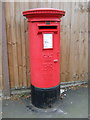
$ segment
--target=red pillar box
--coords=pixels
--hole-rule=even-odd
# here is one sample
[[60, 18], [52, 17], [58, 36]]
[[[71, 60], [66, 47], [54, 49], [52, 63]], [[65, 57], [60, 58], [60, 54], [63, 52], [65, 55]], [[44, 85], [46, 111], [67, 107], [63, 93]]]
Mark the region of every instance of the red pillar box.
[[42, 8], [44, 9], [36, 8], [38, 9], [33, 9], [26, 11], [23, 12], [23, 14], [28, 20], [28, 28], [30, 44], [30, 52], [29, 50], [30, 56], [30, 61], [31, 79], [31, 94], [32, 104], [36, 106], [37, 107], [44, 107], [42, 108], [49, 106], [53, 103], [59, 98], [60, 92], [60, 18], [64, 16], [66, 12], [61, 10], [49, 8]]

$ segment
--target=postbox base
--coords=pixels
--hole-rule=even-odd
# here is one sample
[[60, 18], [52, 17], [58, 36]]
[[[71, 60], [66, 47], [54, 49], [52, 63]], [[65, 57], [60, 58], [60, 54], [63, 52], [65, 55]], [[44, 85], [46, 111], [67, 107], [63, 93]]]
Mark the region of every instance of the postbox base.
[[31, 101], [34, 106], [40, 108], [46, 108], [51, 107], [53, 103], [54, 103], [59, 99], [60, 95], [60, 85], [57, 86], [52, 88], [47, 89], [37, 88], [32, 85], [31, 86]]

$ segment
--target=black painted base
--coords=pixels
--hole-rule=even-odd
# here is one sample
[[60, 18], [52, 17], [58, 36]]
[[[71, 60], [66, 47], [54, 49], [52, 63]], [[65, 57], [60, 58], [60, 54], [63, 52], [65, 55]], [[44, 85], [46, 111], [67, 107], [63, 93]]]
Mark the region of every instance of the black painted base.
[[44, 108], [51, 107], [52, 104], [56, 102], [57, 99], [58, 101], [60, 94], [60, 85], [57, 86], [52, 88], [47, 89], [37, 88], [32, 85], [31, 86], [31, 98], [32, 104], [36, 107], [40, 108]]

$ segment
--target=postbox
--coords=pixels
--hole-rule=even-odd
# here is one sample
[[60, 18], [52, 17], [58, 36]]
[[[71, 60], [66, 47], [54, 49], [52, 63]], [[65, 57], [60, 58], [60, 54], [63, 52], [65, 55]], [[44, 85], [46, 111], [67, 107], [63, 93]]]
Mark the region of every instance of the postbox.
[[65, 15], [65, 11], [59, 10], [60, 9], [46, 8], [37, 8], [35, 9], [31, 9], [23, 12], [23, 14], [28, 20], [28, 31], [29, 35], [30, 51], [28, 51], [30, 54], [30, 59], [31, 83], [31, 100], [33, 105], [40, 108], [51, 107], [51, 105], [59, 99], [60, 93], [60, 22], [61, 20], [59, 19]]

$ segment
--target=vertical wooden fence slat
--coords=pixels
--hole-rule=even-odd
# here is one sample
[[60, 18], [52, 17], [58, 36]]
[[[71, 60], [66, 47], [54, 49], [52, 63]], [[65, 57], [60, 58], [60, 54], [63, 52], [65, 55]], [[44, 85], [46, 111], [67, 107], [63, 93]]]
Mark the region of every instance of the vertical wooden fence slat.
[[15, 17], [15, 13], [14, 9], [15, 11], [14, 6], [14, 2], [9, 3], [10, 5], [10, 11], [11, 17], [10, 15], [11, 19], [11, 27], [12, 41], [12, 48], [13, 52], [12, 50], [13, 54], [13, 64], [14, 74], [14, 78], [15, 82], [14, 80], [15, 84], [15, 88], [19, 88], [19, 84], [18, 73], [18, 65], [17, 52], [17, 47], [16, 34], [16, 28]]
[[[79, 54], [79, 65], [76, 66], [79, 66], [79, 72], [77, 71], [79, 75], [80, 79], [78, 80], [87, 80], [87, 75], [88, 69], [87, 65], [88, 67], [88, 51], [87, 53], [88, 49], [88, 20], [86, 19], [88, 19], [87, 4], [88, 3], [79, 3], [78, 6], [80, 14], [80, 20], [79, 35], [79, 50], [77, 51]], [[79, 23], [78, 24], [79, 26]]]
[[71, 11], [72, 13], [71, 8], [72, 4], [70, 2], [69, 4], [65, 3], [66, 4], [61, 5], [63, 4], [60, 5], [63, 6], [62, 10], [63, 8], [66, 12], [66, 18], [68, 19], [62, 18], [61, 25], [61, 81], [62, 79], [62, 75], [63, 77], [63, 81], [65, 82], [69, 81], [67, 80], [70, 79], [69, 72], [69, 68], [70, 62], [69, 57], [70, 59], [70, 48], [69, 50], [70, 46], [70, 42], [71, 42], [70, 36], [71, 32], [70, 33], [71, 29], [70, 25], [71, 23]]
[[18, 71], [19, 83], [19, 87], [22, 87], [23, 85], [23, 73], [22, 60], [22, 46], [21, 42], [22, 44], [21, 37], [21, 28], [20, 30], [21, 24], [21, 19], [20, 12], [21, 14], [20, 8], [20, 4], [22, 3], [18, 2], [13, 3], [15, 4], [15, 12], [16, 16], [15, 14], [16, 18], [15, 17], [16, 25], [16, 32], [17, 46], [17, 52], [18, 66]]
[[[25, 43], [26, 47], [26, 76], [27, 82], [27, 86], [30, 87], [30, 61], [29, 48], [29, 44], [28, 31], [28, 23], [26, 18], [22, 18], [25, 20], [25, 35], [24, 33], [25, 37], [25, 39], [26, 45]], [[25, 9], [30, 9], [31, 8], [30, 4], [32, 3], [25, 3]]]
[[5, 8], [5, 12], [6, 26], [6, 36], [7, 40], [8, 54], [8, 65], [9, 69], [10, 83], [10, 87], [13, 88], [15, 87], [14, 78], [14, 69], [13, 65], [14, 67], [13, 60], [13, 54], [12, 50], [13, 52], [12, 44], [12, 40], [11, 27], [11, 23], [10, 10], [10, 6], [9, 2], [5, 2], [4, 5], [5, 5], [4, 10]]
[[3, 78], [4, 82], [3, 80], [4, 88], [3, 90], [4, 96], [10, 96], [10, 89], [9, 78], [8, 65], [8, 61], [7, 48], [6, 34], [5, 20], [4, 7], [4, 3], [2, 3], [2, 54], [3, 52], [2, 61], [2, 66], [3, 72], [2, 70], [3, 74]]
[[21, 38], [22, 44], [21, 42], [22, 48], [22, 62], [23, 74], [22, 73], [23, 79], [23, 87], [27, 87], [26, 73], [26, 48], [25, 43], [26, 45], [25, 38], [25, 26], [24, 19], [22, 13], [25, 8], [24, 9], [25, 6], [22, 2], [20, 5], [21, 14], [20, 12], [21, 20]]

